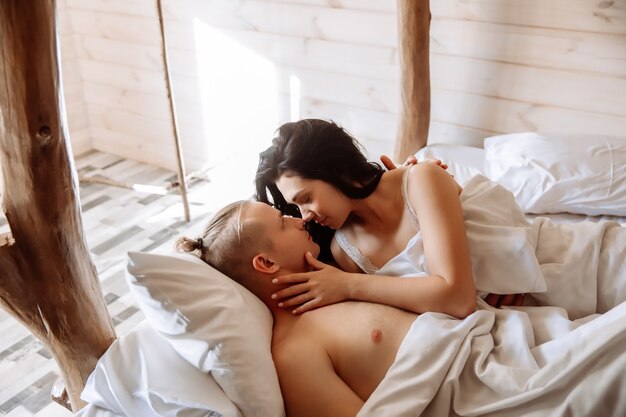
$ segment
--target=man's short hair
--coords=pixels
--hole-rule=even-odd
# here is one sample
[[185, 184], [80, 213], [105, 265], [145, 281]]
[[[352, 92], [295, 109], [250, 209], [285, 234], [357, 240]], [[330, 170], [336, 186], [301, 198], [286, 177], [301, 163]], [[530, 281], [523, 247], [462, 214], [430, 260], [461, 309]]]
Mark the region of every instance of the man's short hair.
[[176, 250], [196, 253], [201, 259], [242, 285], [246, 286], [246, 281], [254, 274], [251, 259], [260, 251], [270, 246], [271, 242], [265, 233], [265, 227], [261, 224], [250, 222], [244, 222], [245, 211], [251, 200], [241, 200], [227, 205], [216, 213], [209, 221], [198, 239], [192, 239], [185, 237], [179, 238], [176, 243]]

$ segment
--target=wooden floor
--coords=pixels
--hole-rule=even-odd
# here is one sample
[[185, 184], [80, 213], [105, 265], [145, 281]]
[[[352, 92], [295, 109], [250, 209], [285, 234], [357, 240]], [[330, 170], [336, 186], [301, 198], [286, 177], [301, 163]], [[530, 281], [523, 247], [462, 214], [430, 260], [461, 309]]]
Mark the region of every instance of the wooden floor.
[[[89, 247], [98, 271], [109, 312], [115, 325], [118, 336], [124, 335], [144, 318], [129, 293], [124, 276], [127, 251], [133, 250], [159, 252], [171, 252], [173, 239], [182, 234], [193, 235], [200, 230], [211, 213], [229, 201], [220, 201], [220, 185], [208, 180], [198, 180], [189, 185], [189, 196], [191, 211], [191, 223], [184, 222], [181, 198], [177, 194], [162, 195], [141, 193], [136, 191], [99, 184], [81, 184], [80, 192], [84, 226]], [[72, 414], [50, 400], [50, 389], [59, 374], [57, 365], [45, 347], [24, 327], [0, 308], [0, 415], [13, 417], [48, 416], [64, 417]], [[80, 174], [93, 176], [102, 175], [121, 182], [160, 185], [176, 178], [173, 172], [122, 159], [116, 156], [94, 151], [77, 159], [76, 166]], [[7, 231], [6, 219], [0, 218], [0, 231]], [[242, 190], [240, 198], [249, 198], [248, 190]]]

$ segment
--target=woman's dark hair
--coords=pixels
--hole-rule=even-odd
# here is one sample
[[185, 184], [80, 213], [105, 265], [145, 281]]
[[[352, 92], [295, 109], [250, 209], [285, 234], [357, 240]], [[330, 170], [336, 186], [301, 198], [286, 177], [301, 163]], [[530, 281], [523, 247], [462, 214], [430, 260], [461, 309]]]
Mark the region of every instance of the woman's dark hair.
[[[286, 123], [279, 127], [270, 147], [261, 153], [255, 180], [256, 190], [256, 197], [259, 201], [271, 204], [285, 214], [293, 216], [302, 217], [296, 205], [288, 204], [276, 186], [276, 182], [283, 173], [290, 171], [305, 179], [321, 180], [334, 186], [349, 198], [365, 198], [373, 192], [382, 177], [383, 169], [378, 163], [366, 161], [362, 147], [355, 138], [344, 129], [333, 122], [317, 119], [304, 119], [299, 121]], [[310, 221], [310, 233], [321, 248], [320, 260], [332, 259], [329, 246], [334, 231]]]

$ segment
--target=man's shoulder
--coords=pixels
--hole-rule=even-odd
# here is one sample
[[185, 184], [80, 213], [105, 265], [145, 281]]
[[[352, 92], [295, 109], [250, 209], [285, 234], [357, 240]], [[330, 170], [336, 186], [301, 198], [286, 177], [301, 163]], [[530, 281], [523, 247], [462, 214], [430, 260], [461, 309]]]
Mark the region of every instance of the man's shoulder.
[[275, 364], [282, 367], [302, 363], [302, 361], [313, 359], [312, 357], [326, 356], [326, 351], [323, 338], [314, 336], [316, 332], [298, 331], [292, 331], [288, 336], [284, 338], [279, 342], [272, 345], [272, 354]]
[[295, 355], [300, 356], [301, 352], [315, 350], [316, 348], [314, 341], [312, 338], [305, 335], [293, 334], [284, 338], [279, 342], [272, 345], [272, 354], [277, 360], [277, 357], [284, 360]]
[[281, 339], [279, 343], [273, 343], [272, 352], [285, 404], [287, 415], [355, 416], [363, 404], [362, 400], [346, 385], [336, 372], [331, 358], [327, 350], [329, 339], [316, 330], [315, 320], [305, 326], [291, 329], [288, 336]]

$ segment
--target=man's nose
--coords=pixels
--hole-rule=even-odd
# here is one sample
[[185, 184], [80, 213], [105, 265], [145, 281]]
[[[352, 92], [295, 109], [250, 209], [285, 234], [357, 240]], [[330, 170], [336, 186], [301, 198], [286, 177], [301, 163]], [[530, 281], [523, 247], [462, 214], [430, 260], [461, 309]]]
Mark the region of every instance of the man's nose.
[[300, 230], [304, 230], [305, 228], [305, 222], [303, 219], [295, 217], [288, 217], [288, 221], [292, 222], [295, 226], [296, 228]]
[[299, 230], [305, 230], [306, 228], [306, 223], [304, 220], [304, 219], [299, 218], [295, 218], [296, 222], [296, 225]]

